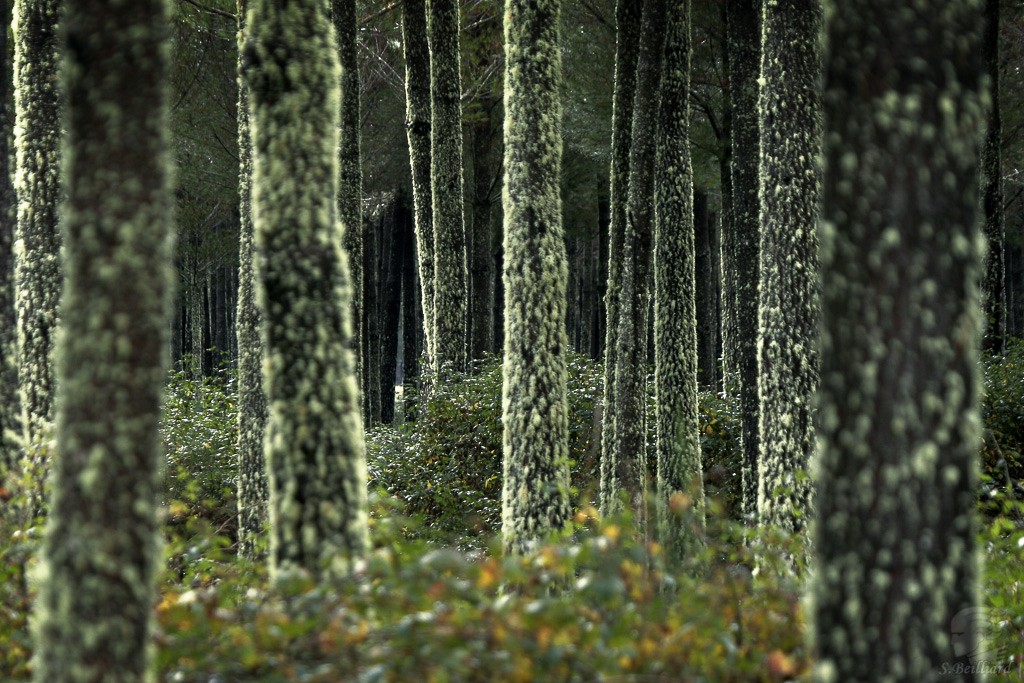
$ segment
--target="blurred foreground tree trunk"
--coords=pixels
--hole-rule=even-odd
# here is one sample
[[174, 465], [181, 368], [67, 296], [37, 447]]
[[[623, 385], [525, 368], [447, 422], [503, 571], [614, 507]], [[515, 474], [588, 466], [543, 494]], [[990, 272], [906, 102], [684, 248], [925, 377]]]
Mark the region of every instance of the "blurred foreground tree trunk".
[[822, 233], [822, 333], [818, 479], [812, 619], [821, 679], [924, 682], [942, 680], [977, 681], [978, 626], [986, 621], [978, 607], [978, 566], [975, 516], [979, 438], [979, 286], [982, 262], [978, 198], [979, 145], [987, 117], [981, 42], [983, 18], [979, 0], [948, 0], [939, 11], [928, 2], [901, 6], [901, 11], [873, 0], [850, 0], [832, 5], [824, 97], [827, 125]]
[[163, 488], [161, 442], [158, 425], [168, 360], [172, 236], [169, 132], [166, 90], [169, 55], [168, 7], [165, 0], [141, 0], [114, 4], [100, 0], [68, 0], [64, 19], [67, 156], [64, 179], [68, 194], [63, 216], [67, 275], [57, 369], [59, 393], [58, 441], [52, 504], [41, 553], [45, 571], [37, 605], [37, 647], [34, 675], [38, 682], [135, 682], [146, 678], [156, 577], [160, 564], [158, 509]]

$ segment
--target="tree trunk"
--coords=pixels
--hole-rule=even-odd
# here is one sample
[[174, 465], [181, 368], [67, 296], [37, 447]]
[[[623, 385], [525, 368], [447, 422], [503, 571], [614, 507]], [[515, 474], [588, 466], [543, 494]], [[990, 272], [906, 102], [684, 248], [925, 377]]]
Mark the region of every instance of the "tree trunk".
[[982, 48], [992, 105], [989, 110], [987, 130], [981, 150], [981, 187], [984, 227], [984, 232], [988, 246], [985, 263], [983, 297], [986, 322], [983, 346], [986, 350], [997, 353], [1003, 350], [1006, 330], [1005, 272], [1004, 261], [1004, 225], [1001, 156], [1002, 121], [1000, 111], [1000, 62], [999, 58], [1000, 0], [985, 0], [985, 26]]
[[461, 85], [459, 41], [459, 0], [431, 0], [429, 7], [430, 19], [429, 25], [431, 89], [431, 186], [433, 205], [434, 245], [434, 308], [435, 370], [464, 371], [466, 364], [467, 350], [466, 329], [467, 312], [466, 308], [467, 288], [466, 239], [463, 210]]
[[698, 350], [698, 383], [705, 390], [715, 391], [719, 388], [720, 297], [720, 249], [717, 226], [709, 215], [707, 191], [700, 189], [694, 189], [695, 260], [695, 293], [697, 320]]
[[15, 231], [15, 302], [18, 319], [18, 372], [24, 437], [28, 443], [44, 438], [53, 420], [53, 348], [58, 318], [58, 304], [61, 294], [60, 237], [58, 225], [58, 204], [60, 200], [60, 125], [58, 23], [62, 3], [57, 0], [16, 0], [13, 25], [17, 164], [15, 185], [18, 196], [18, 213]]
[[[340, 142], [338, 150], [338, 220], [343, 236], [342, 245], [347, 256], [352, 277], [352, 293], [353, 347], [356, 351], [355, 364], [357, 377], [365, 375], [365, 359], [361, 350], [366, 346], [364, 338], [368, 333], [365, 327], [366, 317], [364, 313], [365, 279], [363, 272], [363, 255], [366, 226], [362, 213], [362, 180], [360, 146], [360, 123], [359, 78], [356, 0], [331, 0], [331, 5], [341, 71], [340, 90]], [[363, 391], [370, 385], [363, 383]]]
[[825, 82], [826, 137], [822, 243], [823, 302], [818, 472], [812, 619], [819, 671], [831, 680], [930, 681], [981, 681], [977, 666], [995, 663], [979, 659], [977, 627], [986, 622], [976, 599], [979, 576], [975, 516], [979, 440], [978, 377], [979, 291], [982, 260], [978, 222], [978, 149], [987, 116], [981, 41], [983, 18], [979, 1], [949, 0], [940, 11], [928, 4], [902, 5], [900, 11], [872, 0], [850, 0], [832, 5]]
[[571, 514], [569, 499], [568, 430], [565, 353], [567, 345], [565, 322], [567, 267], [561, 216], [561, 108], [558, 89], [561, 69], [559, 47], [559, 0], [506, 0], [505, 82], [507, 109], [505, 132], [505, 337], [503, 385], [504, 462], [502, 528], [506, 552], [522, 552], [568, 522]]
[[473, 134], [474, 184], [471, 284], [472, 297], [471, 339], [473, 360], [480, 359], [494, 349], [493, 331], [494, 291], [493, 253], [493, 226], [491, 213], [492, 203], [491, 195], [495, 184], [497, 170], [492, 162], [494, 129], [491, 117], [494, 113], [489, 110], [485, 123], [476, 127]]
[[817, 232], [820, 191], [819, 160], [822, 146], [821, 61], [819, 39], [822, 17], [821, 0], [791, 0], [785, 3], [765, 3], [763, 17], [763, 50], [759, 106], [761, 195], [760, 199], [761, 235], [759, 327], [759, 390], [760, 442], [757, 513], [759, 522], [804, 534], [811, 505], [810, 461], [815, 447], [812, 413], [818, 382], [818, 326], [820, 309]]
[[366, 459], [351, 336], [351, 288], [347, 263], [337, 248], [345, 226], [337, 220], [339, 63], [326, 6], [321, 0], [294, 0], [285, 7], [274, 0], [255, 0], [249, 16], [251, 32], [245, 49], [246, 77], [250, 89], [254, 155], [253, 196], [263, 327], [265, 383], [270, 410], [266, 447], [271, 493], [270, 567], [277, 576], [299, 570], [317, 575], [345, 576], [368, 549]]
[[247, 0], [238, 0], [239, 44], [238, 85], [239, 213], [240, 217], [239, 282], [236, 331], [238, 352], [238, 443], [239, 474], [238, 495], [239, 524], [238, 535], [240, 556], [256, 560], [267, 521], [268, 486], [264, 453], [264, 434], [267, 418], [267, 404], [263, 386], [262, 359], [263, 353], [260, 336], [262, 315], [257, 305], [257, 290], [259, 286], [254, 261], [254, 230], [252, 214], [252, 143], [249, 116], [249, 92], [245, 83], [241, 58], [247, 36], [245, 21]]
[[407, 218], [407, 224], [403, 226], [402, 295], [402, 336], [404, 417], [406, 421], [415, 420], [418, 402], [416, 397], [420, 375], [420, 359], [423, 353], [421, 336], [425, 327], [421, 321], [422, 307], [417, 299], [422, 291], [419, 285], [416, 269], [417, 260], [415, 226], [415, 211], [412, 219]]
[[759, 447], [758, 342], [759, 206], [758, 202], [759, 186], [758, 79], [760, 63], [760, 32], [758, 24], [758, 7], [754, 0], [727, 0], [732, 110], [732, 255], [735, 272], [734, 336], [731, 340], [738, 384], [742, 429], [742, 514], [749, 520], [756, 516]]
[[395, 412], [395, 392], [401, 312], [401, 289], [404, 243], [403, 238], [406, 224], [412, 220], [404, 194], [400, 191], [395, 191], [394, 207], [389, 224], [385, 226], [389, 233], [387, 241], [384, 260], [386, 275], [384, 282], [381, 311], [382, 316], [381, 347], [380, 392], [381, 407], [379, 420], [387, 426], [394, 422]]
[[67, 273], [57, 366], [58, 386], [57, 449], [52, 504], [41, 552], [45, 578], [40, 585], [34, 678], [40, 682], [134, 682], [147, 678], [156, 580], [160, 565], [159, 506], [163, 489], [161, 441], [158, 427], [167, 368], [173, 205], [167, 101], [169, 14], [165, 0], [143, 0], [113, 4], [99, 0], [67, 0], [61, 31], [66, 40], [64, 75], [68, 160], [65, 169], [67, 196], [62, 213]]
[[665, 30], [666, 0], [647, 0], [644, 7], [631, 138], [629, 191], [621, 277], [621, 291], [617, 324], [615, 428], [617, 469], [619, 486], [628, 493], [640, 527], [645, 529], [647, 462], [646, 440], [647, 424], [646, 420], [650, 292], [653, 245], [655, 153], [660, 80]]
[[[8, 51], [8, 32], [4, 29], [0, 34], [0, 486], [4, 486], [7, 475], [19, 460], [19, 447], [16, 435], [22, 432], [21, 414], [18, 392], [17, 335], [17, 317], [15, 307], [14, 265], [14, 228], [17, 217], [17, 199], [11, 179], [12, 153], [9, 142], [13, 132], [9, 116], [11, 63]], [[11, 16], [9, 0], [0, 0], [0, 15], [5, 27], [10, 25]]]
[[380, 256], [382, 237], [388, 226], [393, 207], [390, 203], [383, 207], [378, 215], [370, 217], [364, 221], [364, 238], [362, 242], [363, 266], [363, 349], [362, 378], [363, 414], [365, 424], [370, 425], [380, 422], [381, 406], [380, 384], [381, 380], [381, 350], [380, 305], [381, 275]]
[[654, 273], [655, 375], [659, 535], [670, 560], [677, 561], [693, 557], [703, 544], [704, 499], [697, 398], [697, 358], [693, 176], [690, 157], [689, 126], [690, 0], [669, 0], [665, 20], [667, 26], [661, 84], [661, 113], [657, 131], [657, 156], [655, 180], [655, 264]]
[[617, 0], [616, 7], [617, 38], [614, 79], [611, 166], [610, 173], [610, 211], [607, 284], [605, 302], [605, 317], [606, 323], [601, 464], [599, 505], [602, 512], [608, 514], [616, 508], [620, 488], [615, 408], [617, 404], [616, 373], [618, 362], [616, 351], [621, 293], [627, 206], [629, 193], [629, 170], [633, 114], [636, 86], [636, 65], [639, 52], [641, 17], [644, 3], [637, 0]]

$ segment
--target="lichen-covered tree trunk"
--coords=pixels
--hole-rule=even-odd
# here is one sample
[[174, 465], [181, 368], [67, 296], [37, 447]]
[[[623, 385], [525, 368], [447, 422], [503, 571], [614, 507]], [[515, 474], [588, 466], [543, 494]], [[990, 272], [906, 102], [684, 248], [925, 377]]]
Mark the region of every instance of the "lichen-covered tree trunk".
[[704, 525], [704, 500], [697, 399], [697, 348], [695, 290], [695, 253], [693, 211], [693, 176], [690, 157], [689, 126], [690, 0], [668, 0], [666, 37], [661, 80], [661, 115], [657, 130], [657, 170], [655, 177], [654, 303], [655, 377], [657, 454], [657, 481], [659, 504], [659, 536], [671, 560], [683, 560], [701, 545]]
[[824, 97], [827, 124], [821, 256], [823, 289], [818, 482], [812, 617], [820, 681], [979, 681], [976, 630], [984, 620], [977, 606], [978, 565], [974, 522], [979, 440], [978, 383], [979, 291], [982, 241], [978, 224], [978, 155], [987, 115], [981, 47], [982, 1], [949, 0], [939, 9], [929, 3], [903, 4], [899, 10], [872, 0], [849, 0], [832, 5]]
[[434, 243], [431, 180], [431, 138], [430, 57], [428, 44], [425, 0], [402, 0], [402, 31], [405, 61], [406, 121], [412, 181], [417, 253], [424, 323], [425, 348], [428, 364], [433, 360], [434, 260]]
[[728, 40], [732, 109], [732, 161], [731, 165], [733, 201], [731, 250], [735, 269], [732, 352], [740, 401], [742, 432], [742, 513], [750, 520], [756, 515], [759, 442], [758, 353], [759, 191], [758, 75], [760, 67], [760, 32], [758, 22], [758, 3], [754, 0], [727, 0]]
[[[16, 437], [22, 430], [20, 406], [18, 394], [17, 343], [17, 318], [15, 310], [14, 269], [14, 230], [17, 214], [17, 199], [11, 179], [12, 159], [9, 141], [13, 136], [9, 116], [11, 63], [8, 51], [8, 31], [0, 31], [0, 486], [4, 485], [4, 477], [15, 466], [18, 459], [19, 445]], [[4, 21], [3, 26], [9, 26], [11, 16], [9, 0], [0, 0], [0, 18]]]
[[660, 94], [659, 90], [665, 31], [666, 0], [646, 0], [641, 27], [641, 42], [637, 65], [637, 78], [631, 137], [629, 193], [624, 239], [616, 346], [615, 413], [615, 431], [618, 487], [626, 491], [642, 527], [645, 523], [647, 465], [646, 438], [647, 426], [645, 405], [647, 393], [649, 318], [653, 248], [654, 188], [656, 137]]
[[[736, 325], [736, 282], [738, 277], [733, 246], [735, 242], [732, 171], [733, 155], [733, 124], [731, 86], [723, 90], [721, 152], [719, 160], [719, 172], [721, 188], [720, 243], [721, 283], [721, 313], [720, 320], [722, 375], [721, 391], [725, 394], [735, 391], [737, 378], [737, 366], [735, 353]], [[722, 7], [723, 32], [721, 53], [724, 80], [731, 84], [730, 53], [728, 39], [728, 8], [724, 3]]]
[[819, 39], [822, 13], [821, 0], [766, 0], [762, 11], [763, 43], [759, 106], [761, 188], [760, 193], [761, 238], [759, 317], [759, 395], [760, 443], [757, 508], [759, 523], [776, 525], [792, 531], [804, 531], [811, 503], [810, 460], [815, 446], [812, 408], [818, 381], [817, 325], [820, 305], [817, 226], [820, 191], [819, 161], [822, 143], [821, 66]]
[[172, 202], [166, 86], [169, 57], [168, 7], [164, 0], [141, 0], [117, 4], [96, 0], [68, 0], [63, 21], [66, 39], [64, 85], [67, 94], [64, 232], [67, 280], [64, 289], [63, 329], [57, 351], [58, 400], [57, 451], [52, 504], [41, 552], [44, 570], [36, 610], [36, 682], [136, 682], [146, 677], [156, 577], [160, 562], [158, 510], [162, 488], [162, 458], [158, 426], [167, 361], [171, 284]]
[[237, 0], [239, 58], [238, 71], [238, 88], [239, 209], [240, 223], [238, 294], [236, 333], [238, 352], [238, 447], [239, 473], [238, 496], [239, 522], [239, 555], [250, 558], [256, 558], [258, 543], [266, 527], [268, 490], [264, 454], [264, 434], [267, 416], [267, 403], [263, 388], [262, 365], [263, 352], [260, 338], [261, 314], [258, 307], [256, 290], [258, 283], [254, 266], [254, 228], [252, 218], [252, 145], [249, 121], [249, 95], [242, 71], [241, 55], [246, 41], [245, 17], [247, 0]]
[[999, 352], [1003, 349], [1006, 332], [1006, 318], [1004, 228], [1001, 153], [1002, 121], [1000, 111], [999, 41], [1000, 21], [1000, 0], [985, 0], [985, 31], [982, 46], [991, 100], [987, 129], [981, 151], [981, 188], [985, 238], [988, 244], [985, 263], [983, 297], [986, 320], [984, 346], [987, 350]]
[[60, 236], [58, 230], [58, 205], [60, 198], [60, 125], [57, 27], [62, 3], [57, 0], [16, 0], [13, 20], [17, 167], [15, 185], [18, 197], [18, 208], [15, 238], [15, 302], [17, 313], [19, 383], [24, 437], [31, 441], [41, 438], [52, 421], [54, 388], [52, 357], [61, 289]]
[[569, 521], [568, 427], [565, 354], [568, 342], [565, 330], [567, 263], [561, 215], [560, 181], [562, 144], [561, 133], [559, 26], [560, 0], [507, 0], [505, 7], [505, 86], [507, 111], [505, 120], [504, 267], [506, 324], [503, 375], [503, 534], [506, 551], [520, 552]]
[[467, 283], [466, 242], [463, 208], [461, 85], [459, 39], [460, 24], [458, 0], [431, 0], [429, 4], [429, 27], [431, 103], [431, 180], [434, 238], [434, 324], [433, 337], [435, 370], [463, 371], [466, 364]]
[[270, 0], [253, 0], [247, 22], [251, 30], [244, 57], [250, 93], [254, 159], [253, 202], [263, 323], [265, 386], [270, 407], [266, 452], [270, 487], [271, 569], [278, 575], [301, 569], [315, 574], [345, 575], [367, 549], [366, 462], [352, 344], [351, 284], [337, 219], [339, 92], [340, 73], [333, 31], [323, 0], [294, 0], [286, 5]]
[[364, 310], [366, 293], [362, 270], [365, 235], [365, 227], [362, 217], [362, 180], [360, 146], [360, 108], [356, 0], [330, 0], [341, 69], [339, 171], [338, 196], [338, 220], [343, 234], [343, 246], [347, 255], [351, 276], [351, 303], [354, 321], [352, 347], [355, 351], [355, 365], [357, 376], [362, 378], [363, 393], [370, 393], [370, 374], [367, 370], [367, 361], [362, 351], [366, 346], [364, 339], [366, 335]]
[[643, 4], [642, 0], [618, 0], [616, 4], [617, 41], [615, 62], [610, 183], [610, 211], [607, 286], [605, 300], [605, 351], [601, 464], [600, 470], [600, 510], [605, 513], [613, 512], [619, 490], [615, 419], [616, 344], [618, 337], [619, 300], [621, 296], [621, 276], [629, 182], [629, 165], [633, 112], [636, 84], [636, 69]]
[[362, 357], [362, 399], [364, 423], [368, 425], [379, 422], [381, 407], [381, 345], [380, 314], [381, 266], [379, 256], [382, 246], [383, 234], [388, 228], [389, 217], [392, 207], [383, 207], [377, 215], [364, 220], [362, 247], [363, 302], [362, 311], [363, 324]]

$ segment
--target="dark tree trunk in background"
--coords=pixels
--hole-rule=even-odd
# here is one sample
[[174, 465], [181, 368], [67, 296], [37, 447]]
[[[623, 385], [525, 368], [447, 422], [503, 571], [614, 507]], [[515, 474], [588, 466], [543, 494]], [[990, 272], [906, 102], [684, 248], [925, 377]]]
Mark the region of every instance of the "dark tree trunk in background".
[[394, 197], [394, 206], [389, 223], [385, 227], [388, 232], [387, 247], [383, 261], [386, 272], [383, 289], [381, 312], [383, 317], [381, 329], [381, 359], [380, 382], [381, 408], [380, 419], [383, 424], [390, 425], [395, 421], [395, 395], [402, 299], [402, 274], [405, 244], [404, 237], [407, 227], [414, 220], [403, 191], [397, 190]]
[[475, 126], [473, 130], [473, 201], [471, 280], [471, 309], [470, 332], [471, 358], [476, 360], [493, 351], [494, 346], [493, 329], [494, 294], [492, 205], [498, 170], [494, 162], [495, 130], [493, 119], [497, 105], [491, 104], [484, 122]]
[[[12, 150], [9, 143], [13, 133], [9, 113], [11, 105], [10, 88], [11, 63], [8, 50], [8, 31], [3, 29], [0, 33], [0, 487], [4, 486], [7, 472], [14, 467], [18, 459], [19, 447], [16, 436], [22, 432], [20, 405], [18, 393], [17, 340], [17, 319], [14, 300], [14, 228], [17, 215], [17, 199], [12, 182], [11, 172], [13, 165]], [[11, 24], [11, 9], [9, 0], [0, 0], [0, 14], [5, 28]]]
[[148, 679], [156, 582], [162, 567], [159, 506], [163, 489], [161, 441], [158, 427], [167, 368], [173, 234], [169, 125], [166, 94], [169, 50], [168, 4], [163, 0], [111, 3], [100, 0], [67, 0], [62, 29], [66, 42], [64, 77], [68, 160], [64, 170], [66, 197], [62, 211], [66, 273], [57, 366], [58, 388], [57, 447], [51, 508], [40, 556], [45, 569], [36, 607], [35, 681], [132, 683]]
[[694, 189], [694, 220], [696, 256], [695, 266], [696, 304], [698, 347], [698, 379], [701, 389], [717, 391], [720, 379], [719, 351], [720, 345], [720, 249], [718, 227], [710, 217], [707, 192], [700, 189]]
[[634, 102], [636, 87], [636, 65], [639, 52], [640, 31], [643, 3], [639, 0], [616, 0], [616, 27], [617, 31], [614, 81], [610, 181], [610, 212], [605, 309], [606, 330], [604, 356], [603, 416], [601, 443], [600, 510], [606, 514], [612, 512], [616, 506], [618, 493], [621, 487], [618, 474], [618, 452], [615, 413], [617, 402], [616, 381], [618, 329], [626, 223], [626, 214], [629, 192], [629, 166]]
[[1004, 249], [1004, 216], [1001, 159], [1002, 121], [1000, 110], [1000, 56], [999, 43], [1000, 21], [1000, 0], [985, 0], [985, 26], [982, 47], [992, 105], [989, 110], [987, 130], [981, 150], [981, 187], [984, 227], [984, 232], [988, 246], [985, 263], [983, 297], [986, 322], [983, 346], [986, 350], [997, 353], [1002, 351], [1006, 334], [1006, 315]]
[[758, 334], [759, 210], [759, 140], [757, 106], [760, 63], [760, 36], [758, 3], [753, 0], [727, 0], [729, 57], [732, 109], [732, 252], [735, 271], [735, 336], [729, 339], [736, 365], [742, 424], [742, 512], [749, 520], [756, 513], [759, 442], [759, 418], [757, 340]]
[[611, 219], [610, 210], [610, 199], [605, 188], [598, 193], [597, 275], [597, 294], [598, 300], [595, 305], [595, 322], [594, 337], [591, 348], [591, 355], [596, 361], [604, 358], [607, 333], [606, 307], [603, 302], [607, 302], [609, 278], [609, 224]]
[[423, 340], [422, 307], [418, 298], [422, 292], [417, 276], [417, 258], [414, 211], [403, 226], [401, 237], [403, 243], [402, 256], [402, 355], [403, 363], [402, 374], [405, 420], [415, 420], [418, 402], [414, 397], [417, 392], [420, 373], [420, 359], [423, 353]]
[[719, 168], [721, 189], [720, 242], [721, 282], [720, 332], [721, 342], [721, 388], [723, 392], [732, 392], [737, 389], [738, 373], [735, 351], [735, 341], [737, 337], [736, 296], [738, 274], [736, 270], [733, 185], [732, 167], [733, 161], [733, 105], [728, 30], [729, 14], [726, 2], [722, 11], [725, 34], [721, 42], [724, 79], [731, 85], [723, 91], [722, 131], [721, 141], [722, 151], [719, 160]]
[[1006, 230], [1005, 241], [1005, 258], [1007, 317], [1007, 336], [1019, 338], [1024, 337], [1024, 231], [1018, 222]]
[[392, 207], [390, 199], [388, 204], [381, 208], [378, 215], [365, 217], [362, 245], [363, 265], [362, 269], [363, 281], [363, 361], [362, 365], [363, 379], [363, 411], [365, 425], [371, 425], [380, 421], [381, 407], [381, 342], [380, 309], [381, 276], [380, 257], [384, 232], [389, 229], [388, 222]]
[[978, 204], [978, 147], [986, 124], [981, 3], [974, 0], [946, 0], [939, 9], [928, 3], [900, 4], [900, 10], [874, 0], [848, 0], [831, 6], [824, 98], [827, 123], [822, 241], [822, 340], [819, 402], [815, 550], [810, 619], [821, 678], [838, 681], [938, 681], [982, 681], [977, 664], [995, 667], [995, 659], [973, 663], [985, 617], [978, 602], [979, 572], [975, 523], [979, 437], [979, 289], [982, 261]]

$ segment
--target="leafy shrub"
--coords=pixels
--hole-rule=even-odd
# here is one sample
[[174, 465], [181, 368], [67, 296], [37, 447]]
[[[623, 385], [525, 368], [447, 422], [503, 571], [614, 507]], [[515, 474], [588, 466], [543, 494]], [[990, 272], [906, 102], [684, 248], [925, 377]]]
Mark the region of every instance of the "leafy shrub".
[[[377, 427], [367, 434], [370, 483], [403, 500], [409, 513], [425, 515], [431, 528], [442, 535], [466, 534], [476, 537], [500, 529], [500, 512], [502, 457], [502, 377], [500, 360], [491, 358], [481, 363], [474, 372], [457, 376], [454, 380], [433, 387], [418, 420], [398, 427]], [[601, 367], [580, 354], [568, 357], [569, 434], [573, 484], [587, 501], [594, 496], [599, 468], [599, 455], [596, 444], [601, 426], [593, 411], [601, 402]]]
[[[162, 680], [357, 681], [402, 681], [665, 680], [770, 681], [790, 679], [808, 671], [810, 662], [804, 644], [799, 588], [788, 573], [774, 571], [785, 564], [778, 558], [762, 557], [758, 579], [736, 569], [732, 550], [709, 548], [707, 570], [699, 576], [665, 569], [658, 547], [635, 543], [628, 517], [600, 521], [591, 507], [577, 515], [573, 538], [545, 545], [527, 557], [511, 558], [433, 547], [395, 535], [373, 551], [352, 579], [329, 586], [301, 580], [273, 587], [226, 566], [210, 587], [165, 586], [159, 608], [158, 665]], [[769, 554], [770, 543], [753, 544]]]
[[172, 523], [183, 523], [188, 517], [202, 517], [228, 531], [233, 531], [236, 508], [235, 496], [237, 472], [237, 416], [235, 378], [230, 371], [225, 370], [198, 381], [187, 371], [181, 370], [170, 373], [160, 427], [167, 463], [166, 476], [166, 501], [169, 505]]
[[1024, 339], [1010, 339], [1004, 355], [986, 356], [983, 361], [984, 377], [984, 398], [982, 406], [982, 414], [984, 426], [984, 440], [982, 452], [982, 469], [987, 481], [986, 489], [1000, 488], [1007, 491], [1011, 484], [1016, 487], [1015, 498], [1024, 499], [1024, 488], [1021, 484], [1024, 479]]

